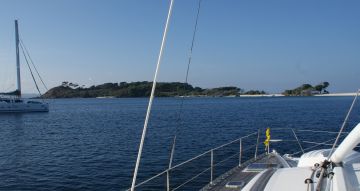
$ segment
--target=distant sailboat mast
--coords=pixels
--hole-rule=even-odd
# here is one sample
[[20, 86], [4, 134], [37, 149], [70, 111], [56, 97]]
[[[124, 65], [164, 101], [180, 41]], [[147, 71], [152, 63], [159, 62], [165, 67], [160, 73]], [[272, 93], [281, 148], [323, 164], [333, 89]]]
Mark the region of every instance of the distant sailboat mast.
[[16, 58], [17, 74], [17, 88], [16, 92], [19, 97], [21, 97], [21, 87], [20, 70], [20, 66], [19, 49], [19, 39], [18, 26], [18, 22], [19, 21], [15, 20], [15, 33], [16, 49]]
[[[18, 21], [15, 19], [15, 35], [16, 54], [16, 58], [17, 80], [17, 86], [15, 91], [10, 92], [0, 93], [1, 94], [8, 95], [0, 100], [0, 112], [7, 112], [5, 113], [12, 112], [49, 112], [49, 107], [48, 103], [40, 102], [33, 100], [30, 101], [22, 98], [21, 85], [20, 59], [20, 50], [24, 54], [24, 58], [28, 67], [29, 67], [30, 73], [34, 81], [36, 87], [41, 97], [41, 94], [30, 66], [29, 61], [30, 60], [37, 73], [38, 73], [35, 66], [32, 61], [28, 53], [26, 55], [27, 49], [26, 51], [22, 42], [19, 37], [18, 25]], [[40, 79], [42, 80], [39, 74], [38, 74]]]

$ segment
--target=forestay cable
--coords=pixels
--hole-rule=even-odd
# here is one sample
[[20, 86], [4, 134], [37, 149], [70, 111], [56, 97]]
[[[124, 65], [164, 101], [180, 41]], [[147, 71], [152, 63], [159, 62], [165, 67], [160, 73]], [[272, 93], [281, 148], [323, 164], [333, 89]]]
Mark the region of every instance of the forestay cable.
[[333, 153], [338, 141], [339, 141], [339, 138], [342, 133], [342, 132], [344, 128], [347, 123], [348, 119], [353, 108], [353, 106], [354, 106], [360, 91], [360, 88], [357, 92], [355, 97], [347, 114], [343, 123], [337, 136], [335, 141], [329, 154], [327, 159], [328, 161], [331, 157], [331, 156]]
[[20, 42], [20, 46], [26, 62], [29, 69], [31, 75], [35, 84], [36, 88], [38, 91], [40, 97], [42, 96], [41, 92], [39, 88], [35, 78], [34, 76], [31, 68], [27, 57], [25, 53], [24, 48]]
[[34, 63], [30, 55], [28, 50], [23, 42], [21, 38], [20, 39], [20, 43], [21, 45], [24, 49], [27, 56], [29, 60], [36, 72], [39, 78], [46, 90], [47, 92], [48, 90], [48, 89], [42, 78], [37, 69], [37, 68]]
[[148, 106], [145, 120], [140, 143], [138, 152], [137, 159], [134, 171], [133, 178], [132, 182], [131, 191], [134, 191], [135, 189], [136, 180], [142, 152], [144, 142], [149, 119], [155, 92], [156, 86], [156, 82], [160, 64], [161, 62], [163, 51], [164, 46], [166, 39], [168, 28], [170, 18], [172, 13], [172, 9], [174, 0], [171, 0], [169, 9], [166, 22], [161, 45], [160, 50], [158, 57], [156, 69], [153, 82], [150, 98]]
[[[197, 31], [198, 22], [200, 13], [201, 5], [202, 0], [199, 0], [198, 5], [196, 19], [193, 32], [191, 45], [189, 55], [187, 67], [185, 80], [183, 86], [183, 92], [187, 91], [186, 90], [186, 86], [188, 85], [188, 79], [190, 67], [192, 60], [192, 56], [195, 39]], [[179, 129], [179, 126], [181, 126], [181, 116], [183, 108], [184, 100], [184, 94], [181, 99], [181, 101], [178, 116], [177, 120], [177, 124], [174, 137], [173, 140], [171, 150], [169, 162], [169, 168], [171, 168], [174, 154], [175, 150], [176, 140]]]

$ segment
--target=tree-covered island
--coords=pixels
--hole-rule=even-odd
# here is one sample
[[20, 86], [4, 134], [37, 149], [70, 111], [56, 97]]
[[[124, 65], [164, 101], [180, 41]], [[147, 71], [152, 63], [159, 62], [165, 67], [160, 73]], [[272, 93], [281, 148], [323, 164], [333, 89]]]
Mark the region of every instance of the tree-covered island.
[[[108, 97], [115, 97], [119, 98], [132, 97], [147, 97], [150, 95], [152, 84], [153, 82], [143, 81], [141, 82], [133, 82], [107, 83], [95, 86], [87, 87], [77, 85], [79, 84], [68, 82], [64, 82], [59, 86], [53, 88], [46, 92], [42, 97], [45, 98], [85, 98]], [[231, 86], [207, 89], [205, 89], [198, 87], [194, 87], [190, 84], [177, 82], [158, 82], [156, 88], [156, 96], [159, 97], [191, 96], [207, 96], [212, 97], [235, 96], [240, 96], [241, 94], [254, 95], [266, 94], [266, 92], [257, 90], [244, 91], [243, 89], [237, 87]]]
[[317, 85], [313, 86], [309, 84], [304, 84], [294, 89], [289, 90], [285, 90], [282, 94], [286, 96], [309, 96], [319, 94], [326, 94], [330, 93], [326, 90], [329, 85], [330, 85], [329, 82], [322, 82]]
[[[106, 83], [99, 85], [94, 85], [89, 87], [81, 86], [75, 83], [68, 82], [64, 82], [60, 85], [51, 89], [41, 96], [44, 98], [85, 98], [108, 97], [124, 98], [129, 97], [149, 97], [153, 82], [143, 81], [141, 82], [134, 82]], [[187, 83], [175, 82], [158, 82], [155, 93], [157, 97], [176, 97], [180, 96], [199, 97], [235, 97], [243, 95], [266, 95], [266, 91], [252, 90], [245, 91], [245, 90], [234, 86], [230, 86], [204, 89], [205, 88], [195, 87]], [[318, 94], [328, 94], [327, 87], [330, 85], [329, 82], [323, 82], [313, 86], [310, 84], [304, 84], [294, 89], [286, 90], [282, 93], [285, 96], [310, 96]]]

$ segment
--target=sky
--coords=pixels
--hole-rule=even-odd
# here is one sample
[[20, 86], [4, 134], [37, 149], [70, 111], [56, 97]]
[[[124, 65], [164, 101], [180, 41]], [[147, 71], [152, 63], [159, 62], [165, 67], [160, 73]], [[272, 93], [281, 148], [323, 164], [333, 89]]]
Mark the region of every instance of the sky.
[[[264, 90], [270, 93], [277, 93], [287, 89], [291, 89], [305, 83], [316, 84], [327, 80], [330, 84], [328, 91], [333, 92], [354, 92], [360, 88], [360, 1], [356, 0], [339, 1], [331, 0], [315, 0], [202, 0], [202, 4], [189, 75], [189, 83], [204, 88], [224, 86], [235, 86], [248, 90], [253, 89]], [[0, 91], [9, 91], [15, 89], [16, 80], [14, 29], [14, 20], [18, 18], [20, 35], [47, 86], [51, 88], [60, 85], [62, 81], [68, 81], [88, 86], [111, 82], [152, 81], [170, 0], [0, 0]], [[174, 7], [158, 81], [184, 81], [197, 8], [198, 0], [175, 0]], [[23, 93], [32, 93], [36, 90], [24, 60], [21, 61]]]

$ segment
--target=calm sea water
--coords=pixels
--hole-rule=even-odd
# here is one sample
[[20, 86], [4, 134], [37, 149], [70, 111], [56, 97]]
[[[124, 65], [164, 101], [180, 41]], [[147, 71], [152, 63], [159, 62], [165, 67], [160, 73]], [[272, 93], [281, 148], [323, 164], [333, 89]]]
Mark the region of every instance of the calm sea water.
[[[51, 100], [51, 111], [47, 113], [5, 114], [0, 114], [0, 190], [123, 190], [130, 186], [148, 100], [144, 98], [134, 99], [67, 99]], [[178, 136], [175, 155], [175, 164], [185, 160], [209, 149], [245, 135], [267, 127], [276, 128], [291, 128], [325, 130], [335, 131], [339, 129], [353, 98], [349, 97], [300, 97], [276, 98], [185, 98], [180, 122], [178, 122], [180, 98], [156, 98], [154, 105], [154, 109], [151, 117], [139, 174], [139, 181], [156, 174], [166, 168], [173, 135], [178, 130]], [[348, 130], [360, 121], [360, 104], [357, 104], [350, 118]], [[324, 138], [324, 134], [313, 134], [302, 138]], [[271, 136], [275, 138], [285, 132], [280, 131], [274, 131]], [[289, 144], [285, 149], [287, 151], [295, 148]]]

